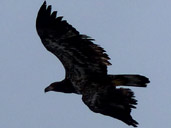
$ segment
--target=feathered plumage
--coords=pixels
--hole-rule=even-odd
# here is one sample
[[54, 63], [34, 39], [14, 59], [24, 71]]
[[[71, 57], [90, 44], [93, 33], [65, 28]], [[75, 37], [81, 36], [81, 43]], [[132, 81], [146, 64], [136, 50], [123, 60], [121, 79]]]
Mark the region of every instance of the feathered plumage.
[[93, 43], [93, 39], [85, 35], [81, 34], [73, 27], [60, 17], [56, 16], [57, 12], [55, 11], [51, 13], [51, 6], [47, 6], [45, 1], [40, 9], [38, 13], [36, 24], [37, 31], [43, 44], [47, 50], [54, 54], [63, 64], [66, 72], [66, 76], [64, 80], [60, 82], [55, 82], [53, 83], [45, 89], [45, 92], [52, 91], [81, 94], [83, 102], [93, 111], [99, 113], [116, 118], [124, 122], [129, 125], [136, 127], [138, 123], [131, 117], [130, 112], [133, 107], [134, 109], [137, 102], [134, 98], [134, 93], [129, 89], [120, 88], [116, 88], [116, 86], [125, 86], [146, 87], [149, 82], [148, 78], [140, 75], [107, 75], [107, 66], [110, 65], [109, 58], [104, 49], [98, 45]]

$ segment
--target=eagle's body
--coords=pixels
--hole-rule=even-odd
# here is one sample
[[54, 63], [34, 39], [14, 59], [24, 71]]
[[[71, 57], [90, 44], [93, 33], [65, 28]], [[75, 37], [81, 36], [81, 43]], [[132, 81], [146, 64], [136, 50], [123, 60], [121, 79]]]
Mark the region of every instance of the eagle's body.
[[109, 58], [104, 49], [97, 45], [93, 43], [91, 38], [85, 35], [81, 35], [77, 30], [70, 25], [64, 20], [62, 20], [62, 17], [56, 17], [56, 12], [51, 13], [51, 6], [46, 7], [46, 2], [44, 2], [38, 13], [36, 24], [37, 32], [40, 37], [42, 42], [46, 49], [54, 54], [61, 61], [64, 66], [66, 72], [66, 76], [64, 80], [60, 82], [55, 82], [53, 83], [45, 89], [45, 92], [50, 91], [54, 91], [68, 93], [72, 93], [81, 94], [83, 102], [93, 111], [99, 113], [113, 117], [123, 121], [128, 124], [136, 127], [138, 123], [130, 116], [131, 108], [135, 108], [137, 102], [134, 98], [134, 94], [130, 89], [116, 88], [116, 86], [125, 86], [146, 87], [149, 82], [148, 78], [140, 75], [111, 75], [107, 74], [107, 66], [110, 65]]

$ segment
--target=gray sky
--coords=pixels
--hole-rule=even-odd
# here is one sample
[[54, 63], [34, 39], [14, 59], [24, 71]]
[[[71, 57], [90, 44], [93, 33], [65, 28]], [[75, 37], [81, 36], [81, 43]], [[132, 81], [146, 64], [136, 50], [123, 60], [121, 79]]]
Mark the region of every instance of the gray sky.
[[[59, 11], [57, 15], [63, 15], [65, 19], [79, 31], [96, 39], [95, 43], [100, 44], [107, 52], [111, 58], [111, 62], [113, 65], [108, 68], [108, 72], [113, 74], [126, 73], [136, 73], [144, 75], [150, 78], [151, 82], [147, 88], [133, 88], [136, 96], [139, 102], [137, 109], [132, 111], [133, 117], [140, 123], [139, 128], [167, 128], [171, 127], [171, 95], [170, 91], [171, 87], [170, 73], [171, 59], [171, 13], [171, 0], [82, 0], [50, 0], [46, 2], [52, 5], [52, 9]], [[61, 81], [64, 77], [64, 70], [58, 59], [44, 48], [36, 32], [35, 25], [36, 15], [44, 0], [38, 0], [34, 1], [30, 0], [26, 1], [20, 0], [0, 0], [0, 38], [1, 42], [0, 53], [0, 127], [3, 128], [85, 128], [124, 128], [130, 127], [115, 119], [91, 112], [83, 103], [80, 96], [72, 94], [50, 93], [44, 94], [44, 88], [54, 81]]]

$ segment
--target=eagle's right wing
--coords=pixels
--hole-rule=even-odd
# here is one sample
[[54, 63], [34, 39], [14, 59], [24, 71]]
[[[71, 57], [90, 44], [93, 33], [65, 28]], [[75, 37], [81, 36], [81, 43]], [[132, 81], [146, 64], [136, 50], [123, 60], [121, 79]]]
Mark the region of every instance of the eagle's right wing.
[[137, 128], [138, 122], [135, 121], [130, 114], [132, 108], [136, 108], [135, 105], [137, 104], [137, 100], [134, 99], [134, 93], [129, 89], [122, 89], [124, 88], [116, 89], [112, 87], [111, 88], [103, 89], [103, 88], [98, 90], [98, 91], [92, 89], [83, 94], [82, 100], [89, 108], [91, 110], [94, 112], [104, 114], [102, 115], [110, 116], [114, 118], [118, 119], [124, 122], [129, 125], [131, 125]]

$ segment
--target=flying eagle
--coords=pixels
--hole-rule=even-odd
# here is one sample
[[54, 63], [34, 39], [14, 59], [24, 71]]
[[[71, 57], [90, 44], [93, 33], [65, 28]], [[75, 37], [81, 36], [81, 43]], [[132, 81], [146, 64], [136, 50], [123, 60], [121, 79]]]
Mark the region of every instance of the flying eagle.
[[51, 84], [46, 88], [45, 87], [45, 92], [52, 91], [67, 93], [72, 93], [81, 94], [83, 102], [94, 112], [113, 117], [122, 121], [137, 128], [138, 122], [134, 120], [130, 114], [132, 108], [136, 108], [137, 101], [134, 97], [134, 93], [130, 89], [117, 87], [120, 86], [127, 86], [142, 87], [146, 87], [150, 80], [144, 76], [135, 74], [136, 75], [128, 75], [130, 74], [122, 75], [112, 75], [107, 73], [107, 66], [112, 64], [108, 61], [110, 59], [103, 48], [98, 45], [93, 43], [93, 39], [88, 36], [81, 34], [65, 20], [61, 19], [64, 17], [56, 17], [57, 11], [51, 12], [51, 5], [47, 7], [46, 0], [41, 7], [38, 13], [36, 24], [37, 32], [43, 44], [47, 50], [51, 52], [60, 60], [64, 67], [66, 72], [65, 79], [59, 82], [55, 82]]

